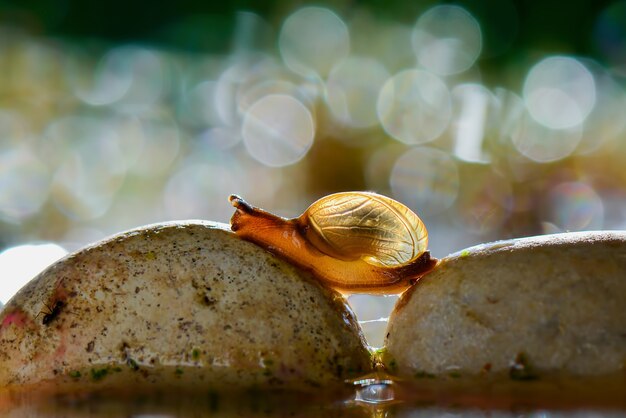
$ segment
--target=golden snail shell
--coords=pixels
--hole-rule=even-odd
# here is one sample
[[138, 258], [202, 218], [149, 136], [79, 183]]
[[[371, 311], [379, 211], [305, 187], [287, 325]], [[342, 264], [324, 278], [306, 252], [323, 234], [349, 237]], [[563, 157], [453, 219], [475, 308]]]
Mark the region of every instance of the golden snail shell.
[[361, 192], [344, 192], [323, 197], [311, 205], [300, 218], [301, 223], [309, 226], [311, 233], [306, 237], [317, 246], [322, 252], [340, 259], [350, 260], [361, 258], [371, 264], [388, 267], [404, 265], [416, 259], [426, 251], [428, 240], [428, 233], [421, 219], [406, 206], [388, 197], [373, 193]]
[[423, 223], [416, 214], [400, 203], [382, 195], [365, 192], [344, 192], [327, 196], [313, 203], [300, 217], [292, 219], [282, 218], [250, 205], [238, 196], [232, 195], [229, 199], [236, 210], [231, 220], [231, 229], [241, 238], [255, 243], [298, 266], [309, 271], [322, 282], [344, 293], [354, 292], [395, 293], [403, 291], [434, 266], [437, 260], [431, 258], [427, 250], [428, 234]]

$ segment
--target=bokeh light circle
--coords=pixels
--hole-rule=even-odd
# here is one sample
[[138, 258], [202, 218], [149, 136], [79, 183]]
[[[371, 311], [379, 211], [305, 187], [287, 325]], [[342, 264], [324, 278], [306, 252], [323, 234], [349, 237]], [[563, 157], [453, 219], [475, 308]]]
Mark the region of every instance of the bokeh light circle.
[[238, 193], [245, 193], [238, 186], [236, 181], [237, 175], [232, 172], [238, 166], [233, 159], [222, 155], [222, 161], [199, 162], [187, 161], [173, 173], [167, 182], [163, 195], [165, 210], [169, 219], [211, 219], [223, 222], [227, 221], [232, 213], [232, 209], [221, 197], [237, 190]]
[[226, 127], [214, 127], [206, 130], [199, 135], [198, 139], [206, 143], [209, 147], [209, 149], [218, 150], [225, 150], [233, 147], [240, 142], [241, 138], [239, 131]]
[[230, 127], [238, 126], [240, 122], [240, 115], [238, 111], [238, 96], [240, 87], [248, 76], [250, 70], [253, 65], [249, 62], [245, 61], [234, 64], [225, 70], [219, 77], [216, 83], [215, 91], [213, 95], [213, 102], [215, 105], [217, 113], [222, 123]]
[[19, 146], [30, 140], [33, 134], [29, 125], [29, 116], [13, 110], [0, 109], [0, 150]]
[[348, 55], [350, 48], [350, 40], [347, 26], [336, 14], [326, 8], [316, 7], [303, 7], [288, 17], [283, 24], [279, 37], [279, 47], [281, 55], [286, 65], [295, 72], [305, 76], [317, 75], [326, 76], [334, 64]]
[[374, 59], [361, 57], [350, 57], [335, 65], [330, 73], [326, 84], [328, 105], [334, 117], [345, 125], [357, 128], [363, 128], [370, 127], [378, 123], [376, 104], [380, 90], [389, 77], [389, 74], [381, 63]]
[[168, 90], [169, 70], [169, 64], [165, 55], [159, 51], [137, 46], [125, 46], [111, 51], [114, 60], [120, 61], [120, 65], [126, 65], [132, 77], [132, 84], [121, 100], [120, 106], [130, 110], [138, 110], [147, 108], [157, 103], [166, 96]]
[[266, 165], [274, 167], [279, 167], [292, 164], [303, 158], [312, 145], [315, 134], [315, 125], [310, 111], [299, 101], [292, 96], [284, 95], [269, 95], [262, 98], [253, 104], [245, 115], [242, 128], [242, 134], [246, 148], [252, 157]]
[[121, 147], [123, 143], [117, 133], [107, 121], [98, 118], [71, 116], [59, 120], [50, 125], [46, 131], [45, 151], [51, 163], [55, 163], [55, 170], [52, 180], [51, 196], [56, 207], [69, 218], [75, 220], [91, 220], [103, 215], [109, 208], [116, 193], [124, 182], [128, 168], [126, 157]]
[[587, 118], [583, 126], [583, 137], [581, 142], [576, 151], [579, 154], [589, 154], [596, 151], [607, 142], [617, 140], [624, 132], [626, 128], [626, 118], [624, 115], [624, 109], [626, 109], [626, 92], [623, 87], [611, 73], [595, 62], [587, 62], [586, 65], [593, 65], [595, 84], [596, 82], [596, 103], [593, 110]]
[[603, 225], [604, 211], [604, 206], [602, 200], [592, 187], [586, 183], [582, 182], [565, 182], [557, 185], [549, 191], [547, 203], [548, 215], [548, 221], [555, 225], [562, 231], [569, 231], [592, 230], [601, 229]]
[[221, 121], [217, 108], [216, 97], [217, 83], [214, 81], [204, 81], [197, 84], [186, 93], [181, 101], [179, 109], [179, 118], [188, 125], [194, 127], [204, 127], [220, 123]]
[[436, 214], [450, 207], [454, 202], [458, 194], [460, 182], [458, 169], [454, 160], [446, 153], [440, 150], [428, 147], [415, 147], [407, 151], [396, 160], [390, 176], [390, 183], [394, 197], [416, 211], [419, 214]]
[[562, 56], [553, 56], [545, 59], [536, 64], [529, 72], [524, 84], [523, 95], [528, 111], [535, 120], [549, 128], [556, 129], [570, 128], [583, 123], [593, 108], [596, 100], [596, 89], [593, 74], [579, 61], [573, 58]]
[[71, 77], [70, 82], [74, 88], [74, 92], [79, 99], [90, 105], [110, 105], [116, 103], [121, 106], [134, 110], [149, 107], [162, 98], [167, 88], [168, 72], [167, 64], [164, 56], [158, 51], [138, 46], [126, 45], [111, 49], [101, 60], [96, 67], [91, 80], [83, 76], [84, 72], [79, 69], [72, 74], [80, 74], [80, 77]]
[[513, 133], [519, 129], [520, 122], [527, 112], [523, 99], [513, 91], [502, 88], [495, 88], [494, 95], [496, 99], [496, 103], [497, 111], [495, 116], [497, 121], [497, 137], [502, 146], [507, 144], [513, 136]]
[[215, 91], [213, 95], [213, 104], [220, 119], [222, 124], [232, 127], [239, 127], [241, 123], [242, 115], [240, 107], [242, 102], [242, 98], [246, 93], [251, 84], [267, 78], [276, 76], [277, 68], [277, 64], [273, 58], [263, 53], [256, 53], [252, 54], [246, 54], [237, 58], [234, 62], [219, 75], [216, 82]]
[[454, 147], [453, 151], [456, 157], [462, 160], [470, 162], [487, 163], [490, 157], [486, 149], [486, 138], [495, 131], [496, 120], [495, 122], [496, 109], [499, 103], [493, 94], [485, 87], [479, 84], [468, 83], [457, 85], [451, 92], [453, 107], [452, 128], [454, 140]]
[[456, 216], [459, 228], [474, 234], [486, 235], [499, 229], [508, 218], [514, 206], [513, 192], [511, 184], [507, 178], [494, 172], [489, 165], [474, 165], [472, 166], [465, 166], [461, 176], [463, 180], [455, 205]]
[[280, 94], [294, 97], [311, 109], [313, 102], [307, 92], [299, 86], [289, 81], [281, 79], [270, 79], [265, 79], [244, 88], [238, 100], [238, 109], [240, 114], [244, 115], [254, 103], [266, 96], [274, 94]]
[[408, 144], [418, 144], [431, 141], [441, 135], [448, 125], [451, 117], [451, 100], [448, 88], [440, 78], [430, 73], [419, 70], [405, 70], [391, 77], [384, 85], [380, 92], [377, 103], [378, 116], [385, 131], [395, 139]]
[[391, 195], [391, 191], [389, 181], [391, 171], [397, 159], [406, 151], [406, 147], [398, 142], [394, 141], [377, 148], [374, 152], [372, 152], [367, 160], [364, 171], [364, 178], [367, 189], [376, 191], [382, 194]]
[[103, 144], [95, 144], [88, 147], [91, 152], [86, 153], [82, 150], [70, 153], [63, 163], [58, 167], [53, 178], [52, 193], [54, 204], [69, 218], [75, 220], [90, 220], [102, 216], [109, 208], [113, 201], [115, 195], [122, 183], [124, 173], [117, 173], [111, 172], [105, 167], [107, 159], [102, 155], [119, 152], [108, 148]]
[[511, 130], [511, 139], [514, 146], [522, 155], [536, 162], [545, 163], [559, 160], [568, 156], [574, 151], [581, 140], [582, 136], [582, 128], [580, 125], [565, 129], [551, 129], [540, 123], [530, 116], [528, 112], [524, 112], [517, 120]]
[[359, 56], [367, 56], [374, 57], [382, 63], [386, 69], [392, 72], [397, 72], [406, 68], [410, 68], [415, 66], [415, 55], [411, 43], [412, 26], [404, 25], [397, 22], [386, 22], [375, 19], [375, 17], [366, 13], [351, 18], [350, 24], [351, 48], [353, 54]]
[[419, 17], [412, 33], [412, 44], [419, 63], [422, 67], [436, 74], [444, 76], [463, 72], [472, 66], [479, 56], [482, 48], [482, 36], [479, 24], [474, 17], [463, 8], [455, 5], [440, 5], [432, 8]]
[[129, 171], [136, 175], [144, 177], [154, 177], [168, 172], [181, 150], [181, 132], [179, 126], [173, 118], [165, 114], [147, 114], [140, 117], [129, 117], [118, 127], [120, 139], [119, 143], [125, 158], [128, 162]]
[[12, 222], [19, 222], [37, 213], [49, 195], [50, 179], [50, 173], [42, 161], [26, 149], [15, 149], [0, 154], [0, 220]]
[[69, 68], [71, 75], [68, 79], [76, 97], [87, 104], [95, 106], [106, 105], [112, 104], [120, 100], [129, 90], [133, 82], [133, 75], [126, 60], [120, 60], [118, 54], [109, 52], [98, 63], [93, 72], [82, 67], [84, 63], [71, 61], [69, 63]]

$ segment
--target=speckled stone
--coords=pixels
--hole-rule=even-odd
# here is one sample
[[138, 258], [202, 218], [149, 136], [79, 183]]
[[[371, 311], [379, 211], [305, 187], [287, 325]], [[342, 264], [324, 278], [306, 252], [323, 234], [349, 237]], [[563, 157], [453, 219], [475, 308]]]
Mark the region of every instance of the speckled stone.
[[371, 359], [357, 322], [341, 295], [322, 286], [305, 274], [251, 243], [240, 240], [223, 224], [194, 221], [153, 225], [125, 232], [74, 253], [54, 264], [31, 281], [10, 300], [0, 313], [0, 386], [17, 386], [49, 381], [63, 385], [80, 387], [125, 385], [129, 387], [148, 385], [225, 389], [266, 388], [316, 389], [338, 384], [371, 370]]
[[500, 374], [514, 379], [529, 380], [552, 374], [575, 376], [607, 375], [624, 372], [626, 364], [626, 232], [592, 232], [561, 234], [498, 242], [470, 248], [443, 259], [439, 265], [402, 296], [390, 318], [387, 331], [385, 361], [390, 370], [404, 376], [421, 378], [426, 377]]

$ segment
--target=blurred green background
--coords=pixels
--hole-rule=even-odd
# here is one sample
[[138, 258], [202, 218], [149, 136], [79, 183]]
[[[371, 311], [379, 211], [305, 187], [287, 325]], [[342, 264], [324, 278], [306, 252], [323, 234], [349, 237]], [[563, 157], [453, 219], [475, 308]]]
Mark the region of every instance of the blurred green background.
[[[227, 222], [232, 212], [226, 197], [235, 192], [256, 205], [284, 216], [297, 216], [315, 199], [338, 190], [371, 190], [391, 196], [415, 210], [428, 225], [431, 251], [437, 258], [480, 242], [552, 232], [626, 228], [626, 1], [555, 1], [471, 0], [449, 3], [430, 1], [236, 1], [224, 3], [182, 1], [159, 4], [143, 1], [94, 2], [53, 0], [34, 2], [0, 0], [0, 301], [4, 302], [26, 281], [57, 257], [118, 231], [157, 221], [196, 218]], [[380, 329], [392, 299], [353, 297], [352, 301], [372, 329]]]

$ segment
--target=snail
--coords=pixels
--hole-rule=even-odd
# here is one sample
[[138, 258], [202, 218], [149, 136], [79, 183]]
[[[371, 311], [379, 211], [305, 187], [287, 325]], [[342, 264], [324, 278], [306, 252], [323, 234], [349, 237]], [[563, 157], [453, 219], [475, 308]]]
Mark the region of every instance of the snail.
[[308, 271], [325, 284], [343, 293], [399, 293], [405, 290], [436, 265], [437, 261], [427, 252], [428, 233], [421, 219], [406, 206], [388, 197], [369, 192], [343, 192], [326, 196], [311, 204], [301, 216], [291, 219], [282, 218], [251, 205], [237, 195], [232, 195], [228, 198], [236, 210], [231, 219], [231, 229], [240, 237], [263, 247], [269, 251]]

